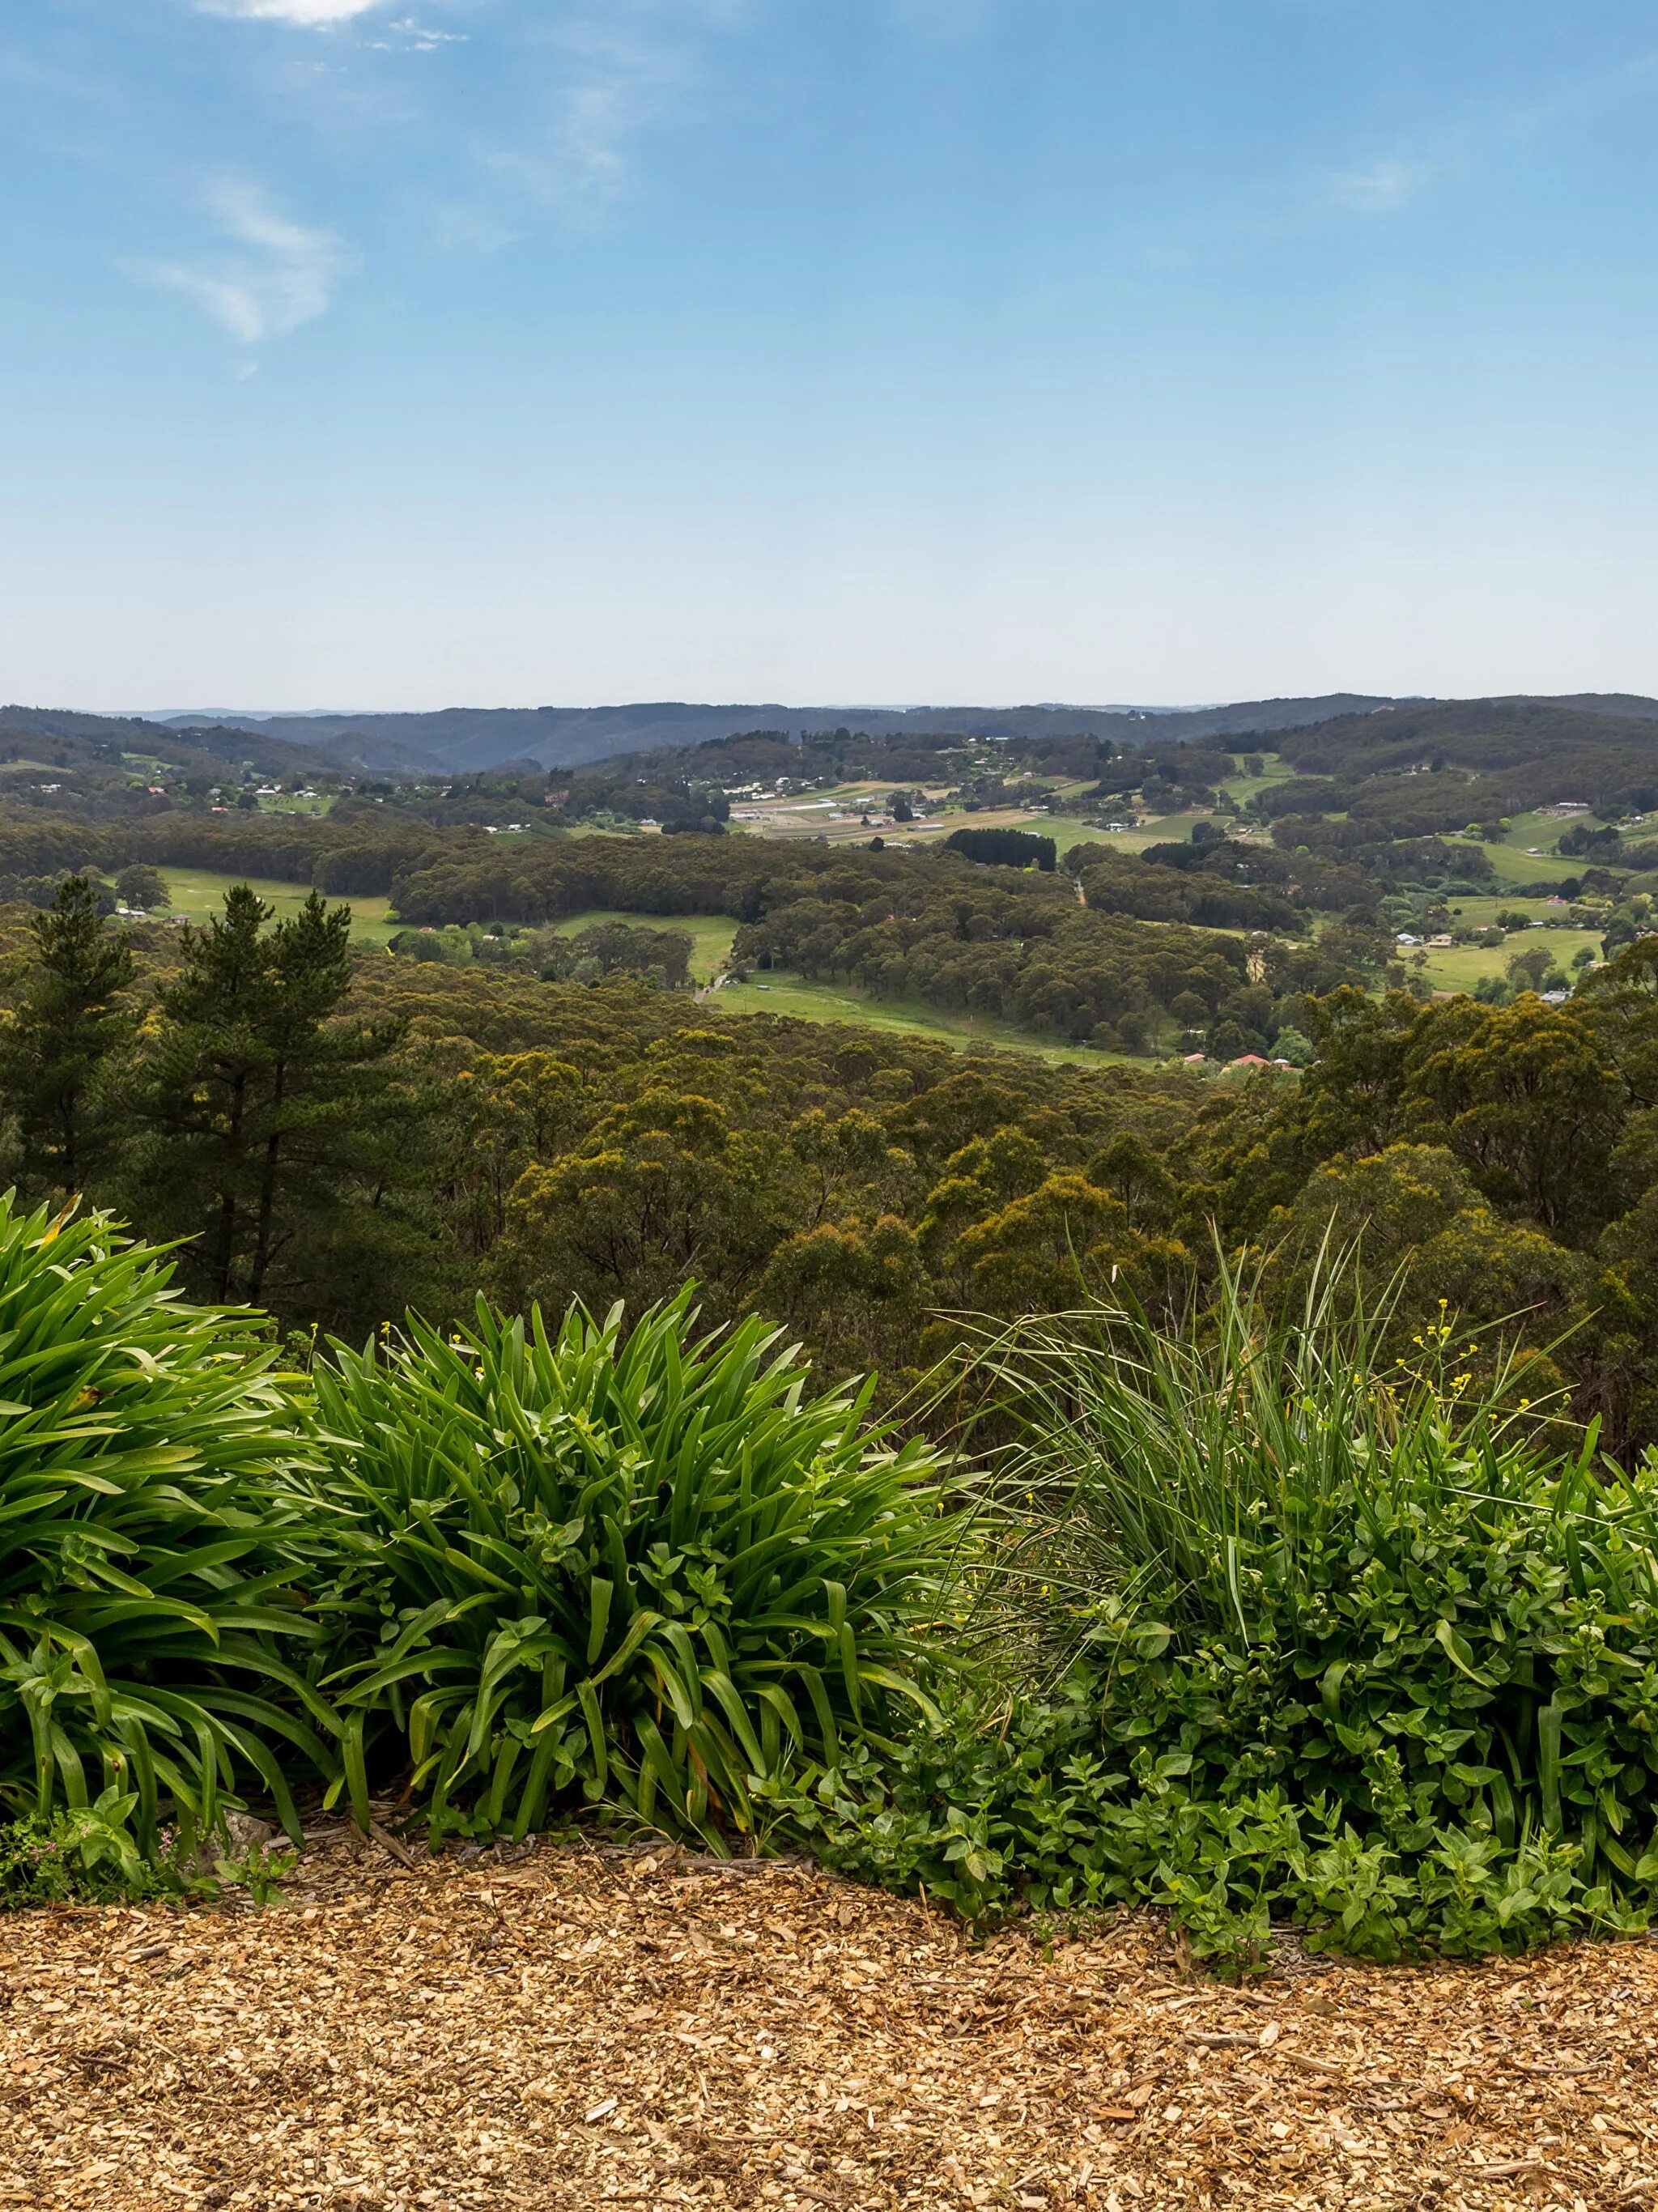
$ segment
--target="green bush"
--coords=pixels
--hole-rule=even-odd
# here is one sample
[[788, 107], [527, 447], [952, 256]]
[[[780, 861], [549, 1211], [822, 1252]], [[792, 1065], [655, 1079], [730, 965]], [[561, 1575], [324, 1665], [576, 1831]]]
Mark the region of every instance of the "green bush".
[[295, 1852], [269, 1844], [249, 1844], [233, 1856], [209, 1854], [189, 1832], [162, 1830], [147, 1857], [140, 1854], [131, 1830], [135, 1796], [112, 1784], [91, 1804], [61, 1809], [48, 1820], [32, 1815], [0, 1826], [0, 1911], [65, 1904], [134, 1902], [150, 1898], [222, 1899], [228, 1884], [246, 1890], [257, 1906], [277, 1893], [295, 1864]]
[[122, 1799], [143, 1851], [154, 1852], [162, 1808], [203, 1836], [214, 1827], [240, 1770], [260, 1776], [291, 1832], [298, 1825], [277, 1745], [313, 1771], [330, 1771], [330, 1752], [303, 1712], [323, 1712], [281, 1648], [287, 1638], [310, 1634], [291, 1589], [300, 1565], [282, 1543], [291, 1520], [274, 1495], [282, 1462], [298, 1448], [295, 1418], [251, 1316], [194, 1308], [179, 1299], [164, 1259], [120, 1236], [106, 1216], [23, 1212], [0, 1196], [0, 1805], [41, 1820]]
[[1527, 1437], [1489, 1400], [1470, 1407], [1465, 1339], [1446, 1324], [1424, 1334], [1417, 1366], [1372, 1371], [1380, 1321], [1343, 1310], [1340, 1281], [1325, 1274], [1300, 1316], [1277, 1319], [1229, 1285], [1213, 1331], [1175, 1337], [1123, 1313], [1026, 1325], [998, 1356], [1024, 1425], [1003, 1473], [1016, 1504], [992, 1610], [1002, 1663], [1058, 1690], [1016, 1702], [993, 1729], [969, 1707], [915, 1735], [887, 1774], [848, 1767], [788, 1808], [841, 1863], [944, 1895], [971, 1914], [1023, 1901], [1060, 1908], [1137, 1899], [1173, 1906], [1202, 1950], [1237, 1960], [1260, 1951], [1269, 1915], [1303, 1920], [1316, 1941], [1374, 1955], [1517, 1948], [1577, 1928], [1630, 1927], [1643, 1919], [1658, 1873], [1658, 1468], [1620, 1471]]
[[447, 1338], [422, 1323], [359, 1354], [342, 1349], [316, 1368], [317, 1444], [328, 1466], [320, 1493], [338, 1516], [349, 1563], [331, 1601], [338, 1624], [330, 1691], [346, 1716], [347, 1770], [359, 1808], [366, 1805], [371, 1761], [410, 1772], [433, 1825], [531, 1832], [568, 1789], [713, 1842], [748, 1826], [754, 1781], [839, 1761], [846, 1743], [890, 1741], [902, 1705], [926, 1709], [917, 1629], [936, 1608], [947, 1531], [938, 1516], [934, 1458], [918, 1443], [894, 1449], [866, 1425], [869, 1390], [808, 1396], [806, 1370], [759, 1322], [698, 1339], [685, 1292], [623, 1329], [619, 1307], [601, 1324], [574, 1308], [554, 1336], [541, 1320], [506, 1321], [480, 1302], [475, 1328]]
[[713, 1846], [802, 1840], [832, 1864], [982, 1917], [1151, 1903], [1171, 1912], [1195, 1952], [1229, 1969], [1257, 1964], [1286, 1918], [1315, 1945], [1376, 1956], [1479, 1953], [1646, 1923], [1658, 1868], [1658, 1461], [1625, 1474], [1527, 1407], [1503, 1357], [1442, 1322], [1382, 1367], [1392, 1316], [1359, 1304], [1357, 1273], [1316, 1271], [1303, 1309], [1286, 1316], [1225, 1277], [1213, 1309], [1176, 1334], [1118, 1310], [1024, 1323], [984, 1351], [976, 1380], [993, 1384], [998, 1516], [951, 1516], [935, 1453], [869, 1425], [867, 1388], [813, 1395], [800, 1358], [759, 1321], [700, 1336], [688, 1292], [624, 1325], [573, 1309], [556, 1331], [480, 1308], [473, 1328], [447, 1336], [423, 1324], [317, 1360], [301, 1403], [252, 1317], [183, 1304], [165, 1262], [96, 1216], [25, 1214], [0, 1200], [0, 1903], [272, 1888], [285, 1862], [203, 1851], [240, 1778], [258, 1776], [295, 1832], [294, 1781], [310, 1777], [368, 1818], [371, 1784], [403, 1784], [432, 1832], [530, 1832], [573, 1797]]
[[1528, 1948], [1575, 1933], [1630, 1933], [1645, 1926], [1649, 1867], [1630, 1886], [1586, 1876], [1579, 1844], [1529, 1832], [1512, 1844], [1469, 1819], [1405, 1834], [1386, 1816], [1363, 1825], [1328, 1791], [1291, 1792], [1280, 1784], [1212, 1796], [1194, 1793], [1178, 1751], [1124, 1752], [1138, 1717], [1130, 1705], [1115, 1728], [1102, 1725], [1114, 1698], [1108, 1676], [1079, 1665], [1050, 1698], [1020, 1698], [1012, 1713], [982, 1698], [950, 1708], [941, 1724], [918, 1726], [894, 1759], [876, 1761], [859, 1751], [838, 1771], [769, 1793], [770, 1836], [805, 1844], [826, 1863], [860, 1879], [946, 1905], [975, 1922], [1022, 1911], [1062, 1916], [1146, 1905], [1168, 1910], [1193, 1953], [1224, 1972], [1265, 1965], [1273, 1923], [1298, 1923], [1309, 1948], [1388, 1960], [1430, 1953], [1470, 1956]]

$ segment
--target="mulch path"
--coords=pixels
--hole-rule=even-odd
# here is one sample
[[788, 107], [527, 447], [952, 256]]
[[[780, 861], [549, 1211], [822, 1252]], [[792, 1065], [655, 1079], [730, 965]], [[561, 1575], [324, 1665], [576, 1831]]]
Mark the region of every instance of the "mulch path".
[[266, 1910], [79, 1909], [12, 1914], [0, 1923], [0, 2205], [37, 2212], [566, 2212], [603, 2207], [951, 2208], [1409, 2207], [1412, 2212], [1658, 2205], [1658, 1951], [1642, 1944], [1574, 1948], [1521, 1961], [1391, 1971], [1297, 1961], [1244, 1992], [1183, 1975], [1164, 1931], [1137, 1918], [1050, 1950], [1017, 1933], [976, 1947], [944, 1917], [793, 1865], [726, 1872], [674, 1854], [543, 1848], [519, 1863], [402, 1866], [374, 1845], [360, 1857], [337, 1839], [310, 1849], [283, 1901]]

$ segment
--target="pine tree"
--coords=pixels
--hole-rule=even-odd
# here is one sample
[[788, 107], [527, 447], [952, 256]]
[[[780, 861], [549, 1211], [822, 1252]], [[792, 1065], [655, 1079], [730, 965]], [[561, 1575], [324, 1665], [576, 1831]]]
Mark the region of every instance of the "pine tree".
[[353, 1312], [357, 1299], [386, 1294], [386, 1266], [409, 1232], [390, 1201], [419, 1167], [410, 1126], [422, 1102], [398, 1080], [392, 1058], [405, 1032], [400, 1021], [355, 1022], [341, 1012], [350, 984], [349, 907], [328, 909], [315, 892], [295, 915], [267, 930], [272, 911], [244, 884], [226, 893], [223, 915], [184, 936], [182, 974], [162, 990], [138, 1109], [151, 1134], [133, 1205], [167, 1229], [200, 1239], [187, 1267], [209, 1296], [334, 1317]]
[[96, 894], [86, 875], [69, 875], [59, 884], [52, 908], [33, 920], [37, 960], [9, 1023], [0, 1032], [0, 1093], [17, 1119], [20, 1182], [27, 1190], [75, 1193], [100, 1182], [120, 1148], [124, 1121], [110, 1078], [136, 1027], [134, 1014], [119, 1001], [133, 980], [134, 963], [129, 937], [108, 929], [100, 918]]

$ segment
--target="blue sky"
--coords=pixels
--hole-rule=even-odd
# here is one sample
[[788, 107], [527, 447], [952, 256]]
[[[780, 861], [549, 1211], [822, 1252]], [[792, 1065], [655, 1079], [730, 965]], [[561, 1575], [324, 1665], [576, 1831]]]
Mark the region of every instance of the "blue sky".
[[572, 703], [655, 696], [805, 702], [1193, 701], [1347, 687], [1389, 691], [1658, 689], [1658, 19], [1618, 0], [17, 0], [0, 15], [0, 696], [100, 708]]

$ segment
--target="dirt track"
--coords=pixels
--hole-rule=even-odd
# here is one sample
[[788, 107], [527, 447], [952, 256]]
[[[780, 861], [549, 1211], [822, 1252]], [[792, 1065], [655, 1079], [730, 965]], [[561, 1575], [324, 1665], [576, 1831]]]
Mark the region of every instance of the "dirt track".
[[41, 2212], [175, 2212], [180, 2207], [376, 2212], [755, 2205], [882, 2212], [891, 2207], [1190, 2205], [1593, 2208], [1658, 2204], [1658, 1951], [1643, 1945], [1579, 1948], [1519, 1963], [1428, 1972], [1305, 1966], [1243, 1994], [1179, 1977], [1165, 1937], [1140, 1922], [1052, 1953], [1011, 1936], [976, 1950], [944, 1919], [796, 1868], [724, 1874], [672, 1859], [544, 1850], [519, 1865], [407, 1869], [335, 1845], [311, 1851], [286, 1902], [263, 1913], [109, 1910], [12, 1915], [0, 1928], [0, 2205]]

